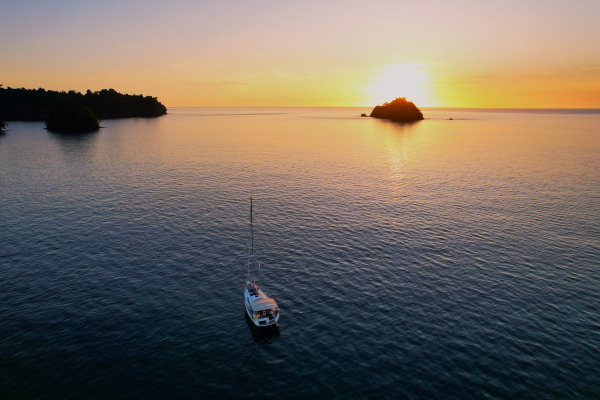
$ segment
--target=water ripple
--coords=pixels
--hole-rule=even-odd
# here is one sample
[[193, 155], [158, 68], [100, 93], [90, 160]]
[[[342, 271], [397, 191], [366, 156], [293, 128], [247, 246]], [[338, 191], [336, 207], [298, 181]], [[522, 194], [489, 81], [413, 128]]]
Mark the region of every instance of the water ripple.
[[[430, 111], [428, 119], [410, 127], [353, 117], [361, 112], [340, 109], [239, 110], [181, 109], [162, 119], [106, 121], [101, 133], [72, 141], [49, 134], [37, 123], [10, 123], [11, 131], [0, 143], [0, 279], [0, 393], [7, 398], [172, 398], [357, 397], [466, 399], [471, 398], [594, 398], [600, 395], [595, 377], [600, 369], [597, 353], [600, 324], [597, 267], [600, 263], [600, 144], [597, 115], [496, 113], [453, 110], [453, 124], [443, 123], [444, 111]], [[282, 309], [279, 335], [256, 335], [245, 321], [241, 297], [248, 240], [248, 196], [255, 197], [256, 251], [264, 264], [258, 278]]]

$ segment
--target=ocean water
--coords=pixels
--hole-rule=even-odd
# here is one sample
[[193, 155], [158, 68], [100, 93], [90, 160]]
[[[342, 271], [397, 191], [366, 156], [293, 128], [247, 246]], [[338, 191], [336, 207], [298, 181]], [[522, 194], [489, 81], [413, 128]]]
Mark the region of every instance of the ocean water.
[[[368, 109], [273, 108], [173, 109], [159, 119], [106, 120], [100, 133], [73, 136], [48, 133], [41, 123], [9, 122], [7, 135], [0, 137], [0, 399], [392, 398], [396, 399], [600, 399], [600, 112], [424, 109], [426, 120], [409, 125], [358, 117]], [[250, 329], [244, 315], [243, 288], [249, 240], [249, 197], [254, 199], [255, 255], [262, 260], [259, 281], [281, 306], [280, 330], [266, 333]]]

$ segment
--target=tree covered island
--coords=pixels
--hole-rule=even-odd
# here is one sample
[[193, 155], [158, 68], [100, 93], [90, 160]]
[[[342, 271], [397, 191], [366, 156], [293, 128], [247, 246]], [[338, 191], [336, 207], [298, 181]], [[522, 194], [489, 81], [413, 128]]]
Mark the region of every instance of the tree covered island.
[[413, 122], [425, 119], [424, 118], [422, 113], [413, 102], [408, 101], [404, 98], [399, 97], [393, 101], [376, 106], [371, 112], [370, 117], [392, 120], [398, 122]]
[[48, 129], [52, 131], [63, 132], [87, 132], [99, 130], [98, 120], [107, 119], [135, 117], [157, 117], [167, 113], [167, 108], [154, 97], [149, 96], [122, 94], [112, 89], [93, 92], [89, 90], [84, 94], [74, 91], [60, 92], [42, 89], [21, 89], [5, 88], [0, 87], [0, 121], [45, 121]]

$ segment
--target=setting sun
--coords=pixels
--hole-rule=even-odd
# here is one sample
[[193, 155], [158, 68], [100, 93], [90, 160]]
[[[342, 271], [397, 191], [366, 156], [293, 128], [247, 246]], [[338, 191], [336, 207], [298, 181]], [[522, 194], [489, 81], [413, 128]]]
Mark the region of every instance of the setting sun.
[[405, 97], [419, 106], [430, 105], [431, 101], [428, 85], [430, 79], [428, 74], [423, 70], [419, 64], [413, 63], [401, 63], [389, 66], [379, 71], [372, 79], [372, 83], [368, 88], [370, 102], [376, 104], [390, 101], [398, 97]]

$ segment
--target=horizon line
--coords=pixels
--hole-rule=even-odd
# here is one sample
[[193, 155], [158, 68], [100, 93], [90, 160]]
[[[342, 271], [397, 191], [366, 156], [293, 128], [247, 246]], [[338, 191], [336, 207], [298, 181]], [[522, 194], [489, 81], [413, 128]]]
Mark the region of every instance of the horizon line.
[[[600, 111], [600, 106], [591, 108], [589, 107], [471, 107], [449, 106], [423, 106], [418, 108], [420, 109], [435, 110], [433, 109], [446, 110], [567, 110], [579, 110]], [[230, 106], [167, 106], [167, 108], [373, 108], [376, 106], [312, 106], [308, 105], [286, 106], [263, 106], [241, 105], [234, 105]]]

